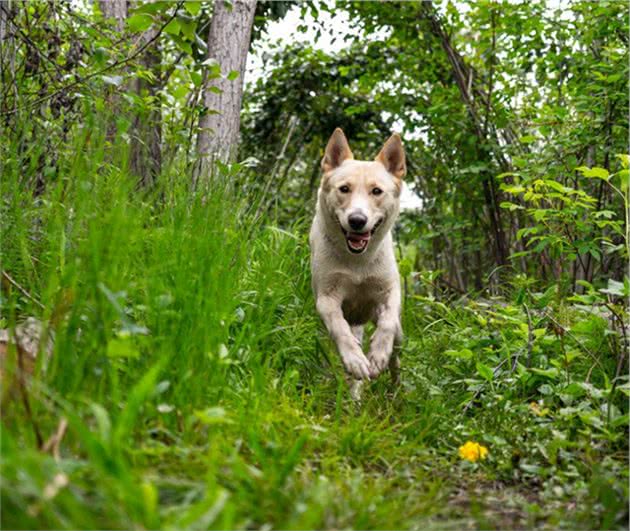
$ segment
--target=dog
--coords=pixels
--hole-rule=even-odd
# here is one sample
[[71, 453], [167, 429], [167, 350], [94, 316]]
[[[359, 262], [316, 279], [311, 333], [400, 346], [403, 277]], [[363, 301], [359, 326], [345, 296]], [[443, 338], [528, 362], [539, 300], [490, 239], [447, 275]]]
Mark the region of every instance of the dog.
[[[351, 395], [357, 399], [362, 381], [374, 379], [389, 366], [393, 382], [398, 383], [400, 365], [398, 351], [402, 340], [400, 280], [395, 256], [391, 230], [399, 214], [402, 179], [406, 173], [405, 152], [399, 135], [395, 133], [388, 139], [374, 161], [356, 161], [343, 131], [337, 127], [329, 140], [321, 164], [322, 176], [317, 198], [316, 210], [310, 233], [312, 285], [317, 310], [337, 348], [346, 371], [354, 380], [351, 387]], [[368, 322], [373, 322], [376, 326], [367, 355], [363, 352], [363, 329]]]

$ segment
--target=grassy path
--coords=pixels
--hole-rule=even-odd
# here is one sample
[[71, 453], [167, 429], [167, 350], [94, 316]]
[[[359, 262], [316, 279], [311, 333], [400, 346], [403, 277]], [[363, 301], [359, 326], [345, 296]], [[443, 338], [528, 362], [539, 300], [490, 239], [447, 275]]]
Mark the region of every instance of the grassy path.
[[[535, 321], [530, 326], [522, 300], [437, 302], [418, 284], [404, 302], [403, 386], [393, 391], [385, 377], [368, 385], [360, 407], [349, 399], [336, 356], [315, 314], [310, 290], [305, 225], [286, 231], [270, 227], [253, 230], [242, 222], [242, 207], [220, 192], [191, 204], [175, 194], [158, 214], [150, 201], [135, 197], [116, 173], [91, 180], [78, 159], [71, 188], [49, 190], [51, 201], [4, 212], [5, 268], [44, 308], [14, 291], [2, 302], [3, 328], [20, 316], [35, 315], [50, 323], [55, 336], [55, 352], [47, 367], [40, 366], [28, 387], [30, 416], [19, 393], [4, 398], [2, 439], [2, 527], [7, 528], [281, 528], [434, 529], [547, 527], [604, 528], [621, 527], [627, 519], [627, 380], [613, 389], [606, 374], [614, 373], [615, 358], [601, 341], [602, 322], [581, 309], [544, 300], [545, 294], [527, 293]], [[56, 456], [38, 450], [33, 425], [47, 438], [63, 419], [70, 425]], [[490, 451], [486, 460], [473, 463], [460, 459], [457, 449], [468, 440], [483, 444]], [[574, 340], [557, 334], [543, 314], [549, 310], [571, 330]], [[3, 193], [13, 195], [12, 205], [25, 205], [17, 176]], [[600, 366], [594, 366], [584, 349], [598, 353]]]

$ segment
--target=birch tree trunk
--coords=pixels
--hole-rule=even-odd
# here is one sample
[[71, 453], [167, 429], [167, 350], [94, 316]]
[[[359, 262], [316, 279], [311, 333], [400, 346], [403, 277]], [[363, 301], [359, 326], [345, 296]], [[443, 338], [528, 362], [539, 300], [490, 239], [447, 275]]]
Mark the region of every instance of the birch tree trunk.
[[[208, 36], [208, 57], [216, 60], [220, 66], [222, 76], [215, 79], [206, 79], [204, 85], [203, 99], [206, 112], [200, 119], [200, 129], [197, 141], [197, 150], [200, 160], [195, 180], [208, 180], [213, 159], [227, 161], [235, 158], [239, 135], [244, 73], [256, 6], [256, 0], [233, 0], [231, 6], [222, 0], [217, 0], [214, 4], [214, 10]], [[229, 72], [238, 72], [238, 77], [229, 80]]]

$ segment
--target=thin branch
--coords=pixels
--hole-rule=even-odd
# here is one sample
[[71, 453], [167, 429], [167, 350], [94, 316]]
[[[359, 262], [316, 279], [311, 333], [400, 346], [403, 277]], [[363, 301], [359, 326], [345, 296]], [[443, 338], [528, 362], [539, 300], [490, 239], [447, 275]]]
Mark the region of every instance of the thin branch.
[[598, 357], [597, 357], [585, 346], [566, 328], [549, 314], [548, 312], [543, 312], [543, 316], [549, 318], [562, 332], [570, 337], [583, 351], [589, 355], [605, 374], [605, 370]]
[[531, 367], [531, 362], [533, 347], [534, 338], [533, 329], [533, 325], [531, 317], [531, 313], [527, 305], [525, 303], [524, 306], [526, 312], [528, 323], [528, 329], [527, 352], [527, 356], [526, 367], [529, 368]]
[[41, 448], [42, 452], [51, 452], [57, 462], [60, 460], [60, 450], [59, 452], [60, 445], [68, 427], [68, 423], [65, 417], [62, 417], [54, 434], [43, 444]]
[[483, 129], [484, 135], [487, 136], [491, 106], [494, 84], [494, 74], [496, 59], [496, 12], [493, 8], [491, 12], [492, 36], [492, 47], [490, 57], [490, 66], [488, 88]]
[[33, 302], [41, 309], [45, 309], [44, 305], [31, 295], [28, 292], [25, 288], [24, 288], [16, 281], [4, 270], [1, 273], [3, 278], [4, 278], [27, 298]]
[[[177, 4], [174, 12], [168, 20], [164, 23], [156, 34], [135, 52], [124, 59], [115, 62], [101, 69], [58, 89], [26, 106], [25, 109], [30, 109], [40, 104], [89, 80], [106, 72], [130, 62], [140, 55], [158, 39], [166, 27], [176, 16], [180, 8], [183, 4], [185, 0], [180, 0]], [[14, 114], [22, 109], [16, 107], [15, 109], [1, 113], [0, 115]]]

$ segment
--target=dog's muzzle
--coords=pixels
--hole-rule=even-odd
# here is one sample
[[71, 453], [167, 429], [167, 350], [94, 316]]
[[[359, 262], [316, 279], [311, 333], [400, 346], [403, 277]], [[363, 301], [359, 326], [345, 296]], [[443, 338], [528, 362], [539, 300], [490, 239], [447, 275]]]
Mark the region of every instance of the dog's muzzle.
[[371, 238], [382, 223], [384, 218], [380, 218], [371, 230], [359, 233], [360, 232], [347, 231], [338, 219], [337, 220], [346, 240], [347, 247], [350, 252], [354, 254], [360, 254], [366, 251], [368, 247]]

